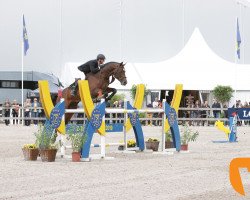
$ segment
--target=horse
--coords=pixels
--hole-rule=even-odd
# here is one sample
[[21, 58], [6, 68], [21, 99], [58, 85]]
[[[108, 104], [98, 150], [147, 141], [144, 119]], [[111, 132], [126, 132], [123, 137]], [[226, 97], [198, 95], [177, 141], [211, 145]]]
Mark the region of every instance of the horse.
[[[127, 83], [127, 79], [123, 62], [119, 63], [115, 62], [110, 62], [105, 64], [101, 67], [100, 71], [95, 74], [94, 74], [90, 72], [84, 79], [89, 81], [90, 92], [92, 99], [96, 102], [100, 99], [98, 98], [104, 97], [106, 101], [110, 100], [116, 93], [118, 91], [114, 88], [109, 87], [109, 85], [115, 81], [116, 78], [124, 87]], [[77, 92], [75, 96], [72, 96], [72, 85], [77, 84], [76, 81], [62, 91], [62, 98], [64, 98], [65, 104], [65, 108], [68, 109], [76, 109], [78, 104], [80, 101], [80, 97], [78, 88], [78, 84], [76, 89]], [[65, 123], [67, 124], [70, 120], [74, 113], [66, 113], [65, 116]], [[56, 103], [60, 101], [60, 97], [57, 97]], [[111, 77], [111, 82], [110, 80]], [[111, 93], [110, 95], [108, 94]]]

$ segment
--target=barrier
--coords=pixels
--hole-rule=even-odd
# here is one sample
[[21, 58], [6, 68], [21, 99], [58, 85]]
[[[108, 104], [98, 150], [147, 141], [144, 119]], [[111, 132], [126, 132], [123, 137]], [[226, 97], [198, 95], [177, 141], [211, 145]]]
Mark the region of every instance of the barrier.
[[237, 142], [237, 119], [240, 118], [235, 110], [236, 109], [228, 109], [229, 117], [229, 128], [225, 127], [223, 123], [224, 122], [222, 122], [218, 120], [215, 122], [215, 126], [220, 130], [224, 132], [226, 134], [228, 141], [220, 141], [218, 142], [214, 141], [215, 143], [226, 142]]
[[[54, 107], [51, 97], [50, 92], [48, 81], [44, 80], [39, 80], [38, 82], [40, 98], [42, 105], [43, 108], [47, 119], [51, 118], [50, 117], [50, 115]], [[57, 129], [58, 132], [62, 134], [65, 134], [65, 124], [64, 120], [62, 120], [59, 127]]]
[[226, 127], [222, 121], [218, 120], [215, 122], [215, 127], [217, 127], [217, 129], [225, 133], [227, 137], [228, 138], [229, 138], [230, 130], [230, 129]]
[[[123, 130], [124, 134], [124, 140], [125, 152], [127, 149], [127, 145], [126, 132], [133, 127], [134, 132], [138, 148], [142, 151], [145, 149], [144, 142], [144, 138], [138, 114], [144, 112], [159, 113], [163, 113], [162, 140], [162, 152], [160, 153], [165, 153], [165, 133], [170, 127], [175, 148], [178, 152], [180, 149], [180, 135], [177, 120], [177, 112], [179, 107], [180, 101], [182, 94], [182, 85], [180, 84], [176, 85], [174, 95], [171, 106], [165, 102], [163, 104], [163, 109], [150, 109], [144, 110], [140, 109], [142, 106], [144, 94], [145, 87], [141, 84], [137, 86], [137, 94], [136, 92], [134, 107], [131, 104], [125, 100], [124, 109], [116, 109], [114, 110], [106, 108], [106, 104], [103, 102], [95, 107], [90, 94], [89, 88], [88, 81], [84, 80], [79, 80], [78, 83], [79, 87], [79, 91], [84, 110], [75, 109], [73, 110], [68, 109], [64, 112], [75, 112], [75, 110], [83, 112], [85, 112], [89, 123], [87, 123], [86, 128], [87, 139], [83, 146], [82, 151], [82, 157], [84, 161], [89, 161], [90, 159], [89, 155], [91, 146], [96, 147], [101, 147], [101, 152], [100, 157], [105, 158], [105, 146], [119, 145], [124, 143], [115, 143], [105, 144], [105, 118], [104, 120], [105, 113], [124, 113], [124, 126]], [[41, 94], [41, 98], [42, 104], [45, 110], [46, 116], [48, 118], [53, 108], [53, 106], [50, 95], [48, 83], [47, 81], [39, 81], [39, 89]], [[92, 138], [95, 131], [99, 133], [101, 137], [101, 144], [91, 144]], [[65, 133], [65, 122], [62, 120], [57, 130], [61, 133]], [[65, 148], [63, 153], [61, 148], [62, 155], [65, 155]]]

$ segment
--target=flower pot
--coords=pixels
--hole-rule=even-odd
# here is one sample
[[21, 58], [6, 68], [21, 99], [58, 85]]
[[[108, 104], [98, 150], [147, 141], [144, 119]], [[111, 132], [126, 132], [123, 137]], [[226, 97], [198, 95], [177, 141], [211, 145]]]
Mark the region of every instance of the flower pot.
[[40, 151], [40, 155], [43, 162], [54, 162], [56, 157], [57, 149], [41, 149]]
[[182, 152], [183, 151], [187, 151], [188, 149], [188, 144], [182, 144], [181, 147]]
[[172, 148], [174, 148], [174, 145], [172, 141], [165, 141], [165, 149]]
[[25, 160], [28, 161], [36, 161], [39, 153], [39, 150], [38, 149], [34, 149], [22, 148], [23, 153], [24, 157]]
[[159, 145], [159, 141], [153, 141], [151, 142], [147, 141], [146, 144], [146, 148], [148, 149], [152, 149], [154, 151], [158, 151]]
[[72, 162], [80, 162], [81, 157], [81, 153], [79, 152], [72, 152]]

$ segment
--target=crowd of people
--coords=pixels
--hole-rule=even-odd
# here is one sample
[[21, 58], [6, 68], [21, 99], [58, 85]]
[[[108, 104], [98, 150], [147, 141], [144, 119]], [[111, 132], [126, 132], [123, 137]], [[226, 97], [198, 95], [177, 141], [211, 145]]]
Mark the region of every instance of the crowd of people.
[[[211, 105], [208, 104], [208, 101], [204, 101], [204, 103], [202, 103], [198, 100], [187, 103], [186, 109], [179, 112], [179, 118], [193, 119], [191, 120], [182, 120], [186, 123], [190, 123], [188, 125], [203, 126], [209, 125], [209, 118], [228, 118], [228, 114], [227, 109], [228, 108], [227, 104], [222, 105], [214, 99]], [[40, 103], [37, 98], [31, 99], [28, 97], [24, 103], [24, 126], [30, 126], [33, 121], [33, 125], [37, 125], [39, 120], [44, 116], [44, 112], [42, 108]], [[10, 119], [12, 119], [13, 125], [18, 124], [19, 118], [17, 117], [21, 117], [21, 107], [17, 101], [13, 100], [11, 103], [9, 99], [5, 99], [7, 100], [2, 104], [2, 114], [6, 119], [4, 120], [7, 127], [10, 123]], [[147, 119], [142, 120], [142, 124], [147, 125], [162, 126], [162, 117], [163, 113], [152, 113], [148, 112], [144, 117]], [[114, 113], [112, 114], [107, 114], [105, 115], [108, 120], [105, 121], [108, 123], [123, 123], [124, 113]], [[112, 105], [107, 101], [107, 107], [116, 108], [123, 108], [125, 103], [121, 100], [112, 103]], [[162, 102], [156, 97], [152, 104], [147, 105], [148, 108], [162, 108]], [[236, 108], [250, 108], [250, 102], [246, 102], [242, 103], [241, 100], [236, 100]], [[239, 121], [237, 125], [245, 125], [250, 124], [248, 121]], [[76, 118], [82, 118], [83, 116], [77, 115]], [[194, 119], [197, 118], [197, 120]]]
[[[38, 124], [38, 118], [44, 117], [44, 113], [42, 108], [40, 102], [38, 102], [37, 98], [34, 98], [33, 101], [29, 98], [28, 97], [24, 103], [24, 118], [26, 118], [24, 121], [24, 125], [26, 126], [30, 126], [32, 120], [28, 118], [37, 118], [33, 120], [33, 124], [36, 125]], [[10, 118], [12, 118], [13, 125], [18, 124], [19, 120], [18, 118], [21, 117], [21, 105], [15, 100], [14, 99], [12, 103], [9, 99], [6, 99], [4, 103], [2, 105], [2, 117], [3, 115], [6, 119], [4, 120], [7, 127], [11, 123]]]

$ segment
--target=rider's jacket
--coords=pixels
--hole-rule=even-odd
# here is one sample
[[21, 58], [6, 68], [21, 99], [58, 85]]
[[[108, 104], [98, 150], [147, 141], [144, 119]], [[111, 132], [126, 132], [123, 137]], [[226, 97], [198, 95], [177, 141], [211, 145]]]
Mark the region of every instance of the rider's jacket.
[[91, 60], [78, 67], [78, 69], [86, 74], [91, 72], [95, 74], [96, 73], [101, 69], [99, 68], [97, 60]]

